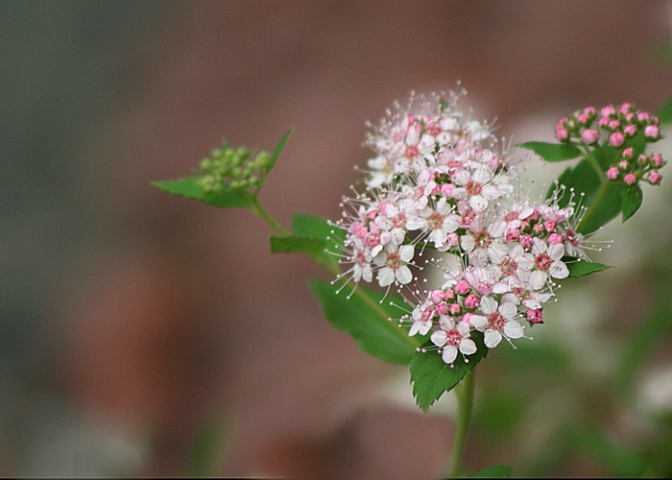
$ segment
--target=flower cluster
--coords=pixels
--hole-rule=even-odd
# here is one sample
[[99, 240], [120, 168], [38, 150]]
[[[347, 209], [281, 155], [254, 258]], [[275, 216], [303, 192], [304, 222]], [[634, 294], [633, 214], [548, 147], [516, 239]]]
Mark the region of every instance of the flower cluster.
[[661, 176], [658, 171], [665, 163], [660, 154], [644, 154], [646, 144], [658, 141], [661, 137], [658, 117], [647, 112], [636, 109], [632, 103], [624, 103], [618, 107], [612, 105], [606, 106], [598, 112], [593, 106], [576, 111], [569, 117], [562, 117], [555, 126], [556, 138], [563, 142], [577, 141], [589, 146], [594, 146], [598, 151], [611, 148], [616, 150], [616, 155], [610, 155], [606, 158], [612, 159], [610, 165], [605, 166], [607, 177], [611, 180], [624, 182], [628, 185], [632, 185], [642, 180], [652, 185], [660, 184]]
[[[376, 281], [383, 287], [397, 286], [411, 291], [413, 295], [405, 295], [409, 313], [400, 317], [401, 324], [409, 326], [409, 335], [428, 335], [446, 363], [453, 364], [460, 353], [465, 360], [478, 350], [474, 337], [481, 334], [486, 348], [494, 348], [504, 339], [510, 341], [524, 336], [524, 323], [531, 325], [542, 323], [542, 304], [552, 298], [555, 281], [569, 276], [567, 262], [585, 258], [584, 239], [574, 228], [582, 213], [560, 188], [551, 199], [535, 203], [522, 196], [517, 167], [499, 145], [489, 126], [466, 118], [458, 107], [459, 94], [452, 93], [446, 96], [412, 98], [407, 108], [396, 107], [369, 135], [367, 142], [376, 155], [369, 161], [365, 191], [343, 199], [343, 216], [337, 224], [346, 231], [341, 263], [350, 266], [339, 277], [350, 277], [355, 283]], [[414, 262], [428, 249], [444, 255], [425, 264], [438, 268], [443, 277], [439, 288], [412, 288], [413, 269], [422, 269]], [[456, 260], [458, 267], [450, 266], [450, 259]]]

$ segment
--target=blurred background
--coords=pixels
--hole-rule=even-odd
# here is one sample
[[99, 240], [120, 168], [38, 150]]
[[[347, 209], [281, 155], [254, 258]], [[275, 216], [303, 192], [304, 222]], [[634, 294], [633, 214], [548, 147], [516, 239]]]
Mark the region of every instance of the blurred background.
[[[556, 119], [584, 106], [629, 101], [654, 112], [672, 93], [672, 1], [625, 1], [377, 1], [142, 1], [0, 1], [1, 268], [0, 337], [0, 475], [7, 476], [230, 476], [431, 478], [441, 476], [452, 437], [454, 402], [449, 394], [427, 415], [414, 406], [407, 370], [365, 356], [345, 333], [332, 330], [305, 284], [310, 277], [329, 278], [306, 258], [268, 253], [269, 227], [245, 211], [220, 210], [151, 189], [150, 181], [187, 176], [223, 137], [232, 144], [271, 150], [290, 126], [296, 128], [261, 197], [271, 214], [286, 226], [296, 210], [337, 219], [339, 199], [358, 178], [354, 165], [363, 165], [370, 153], [363, 148], [366, 120], [377, 122], [394, 99], [404, 102], [410, 91], [427, 92], [453, 88], [460, 79], [476, 118], [496, 119], [499, 134], [514, 141], [551, 140]], [[596, 276], [565, 282], [558, 302], [545, 310], [545, 326], [533, 328], [534, 342], [519, 342], [517, 352], [503, 344], [478, 368], [475, 413], [464, 465], [469, 472], [500, 462], [513, 466], [515, 476], [672, 476], [672, 171], [664, 173], [661, 187], [645, 187], [643, 209], [624, 226], [615, 220], [594, 238], [616, 240], [611, 248], [592, 259], [618, 267]], [[528, 172], [541, 183], [551, 181], [561, 170], [535, 162]], [[654, 146], [670, 161], [672, 147], [667, 139]]]

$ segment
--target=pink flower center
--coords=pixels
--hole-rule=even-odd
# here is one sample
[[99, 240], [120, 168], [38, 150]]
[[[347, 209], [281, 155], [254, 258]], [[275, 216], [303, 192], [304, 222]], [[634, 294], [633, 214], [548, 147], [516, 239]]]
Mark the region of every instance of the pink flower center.
[[356, 256], [356, 260], [357, 264], [361, 267], [362, 267], [369, 263], [368, 262], [364, 253], [362, 252], [358, 252]]
[[507, 223], [513, 222], [519, 218], [519, 213], [514, 211], [510, 211], [512, 212], [507, 213], [504, 219]]
[[522, 287], [517, 287], [513, 289], [514, 293], [519, 299], [524, 301], [530, 298], [531, 298], [531, 294], [529, 290], [521, 288]]
[[535, 264], [538, 269], [542, 271], [546, 271], [549, 270], [552, 264], [552, 260], [548, 255], [544, 254], [539, 254], [535, 260]]
[[440, 134], [442, 130], [441, 129], [440, 125], [436, 122], [430, 122], [426, 127], [426, 131], [431, 135], [435, 137]]
[[475, 242], [479, 247], [483, 248], [487, 248], [492, 242], [492, 238], [489, 233], [485, 231], [477, 232], [474, 238]]
[[506, 321], [504, 317], [498, 312], [494, 312], [487, 317], [488, 322], [491, 328], [498, 331], [504, 328]]
[[402, 261], [400, 256], [397, 252], [393, 252], [388, 255], [386, 259], [386, 265], [391, 269], [395, 270], [401, 267], [403, 262]]
[[395, 228], [404, 228], [407, 222], [407, 218], [405, 214], [401, 213], [399, 213], [392, 219], [392, 223]]
[[482, 187], [481, 186], [478, 182], [470, 181], [466, 184], [465, 188], [467, 193], [471, 196], [479, 195], [482, 191]]
[[380, 234], [376, 232], [371, 232], [366, 235], [365, 242], [365, 244], [370, 248], [374, 248], [380, 244]]
[[428, 227], [432, 230], [436, 230], [442, 227], [444, 216], [437, 212], [433, 212], [428, 218], [427, 221]]
[[426, 323], [431, 320], [432, 317], [434, 313], [434, 309], [431, 307], [426, 307], [422, 313], [421, 316], [421, 322]]
[[462, 216], [462, 222], [465, 226], [469, 226], [474, 221], [475, 217], [475, 213], [472, 211], [466, 211]]
[[446, 333], [446, 342], [452, 346], [458, 346], [462, 339], [462, 335], [460, 333], [457, 329], [453, 329]]
[[500, 266], [501, 271], [504, 276], [513, 276], [516, 271], [518, 267], [517, 262], [508, 256], [507, 258], [503, 260]]
[[419, 150], [417, 146], [413, 145], [409, 145], [406, 149], [405, 151], [405, 155], [408, 159], [412, 160], [416, 158], [419, 154]]

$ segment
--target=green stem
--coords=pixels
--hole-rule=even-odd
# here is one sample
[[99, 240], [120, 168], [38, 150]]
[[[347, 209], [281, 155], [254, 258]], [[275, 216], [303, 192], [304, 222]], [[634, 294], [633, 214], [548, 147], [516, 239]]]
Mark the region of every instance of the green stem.
[[595, 212], [600, 205], [606, 194], [609, 186], [609, 182], [605, 182], [601, 184], [599, 189], [595, 196], [591, 202], [589, 207], [577, 227], [577, 231], [581, 233], [592, 233], [590, 232], [583, 232], [582, 228]]
[[595, 170], [602, 186], [609, 182], [607, 179], [602, 168], [597, 159], [585, 143], [582, 143], [582, 150], [584, 151], [584, 155], [589, 161]]
[[461, 461], [473, 407], [474, 389], [474, 370], [466, 374], [462, 381], [454, 389], [458, 402], [458, 409], [456, 426], [450, 458], [449, 477], [455, 478], [460, 476], [461, 466]]
[[264, 208], [263, 208], [256, 195], [252, 198], [252, 206], [250, 210], [265, 221], [278, 233], [283, 236], [289, 236], [290, 232], [288, 231], [273, 219]]

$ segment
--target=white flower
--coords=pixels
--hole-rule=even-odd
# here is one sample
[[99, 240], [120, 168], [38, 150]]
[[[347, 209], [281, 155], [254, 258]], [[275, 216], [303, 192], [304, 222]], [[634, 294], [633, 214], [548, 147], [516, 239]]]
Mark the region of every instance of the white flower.
[[457, 357], [458, 351], [465, 355], [471, 355], [477, 351], [477, 347], [474, 341], [469, 338], [470, 328], [468, 324], [464, 322], [460, 322], [456, 325], [453, 319], [448, 316], [442, 316], [439, 322], [441, 328], [433, 333], [431, 337], [432, 342], [437, 346], [442, 349], [442, 358], [445, 363], [452, 364]]
[[561, 260], [565, 252], [564, 244], [548, 244], [542, 240], [535, 237], [532, 241], [532, 253], [535, 257], [534, 264], [534, 271], [530, 274], [529, 281], [530, 286], [535, 290], [540, 290], [546, 283], [549, 275], [554, 278], [560, 279], [565, 278], [569, 275], [569, 271], [566, 266]]
[[523, 326], [513, 318], [517, 315], [517, 309], [515, 303], [507, 301], [503, 301], [499, 304], [495, 299], [489, 296], [485, 296], [481, 298], [480, 309], [483, 314], [484, 323], [480, 320], [484, 334], [485, 345], [489, 348], [494, 348], [501, 342], [502, 338], [513, 339], [520, 338], [524, 336]]
[[438, 201], [435, 209], [428, 208], [424, 210], [419, 214], [409, 219], [406, 228], [410, 231], [419, 229], [425, 232], [429, 231], [429, 238], [434, 244], [437, 249], [444, 245], [448, 233], [454, 232], [459, 226], [459, 217], [451, 213], [452, 209], [444, 196]]
[[407, 265], [412, 259], [415, 251], [411, 245], [404, 245], [398, 248], [393, 243], [389, 243], [384, 251], [381, 252], [374, 258], [374, 262], [381, 267], [378, 272], [378, 280], [380, 287], [390, 286], [393, 282], [401, 284], [406, 284], [410, 283], [412, 279], [412, 275]]

